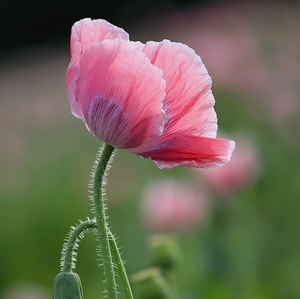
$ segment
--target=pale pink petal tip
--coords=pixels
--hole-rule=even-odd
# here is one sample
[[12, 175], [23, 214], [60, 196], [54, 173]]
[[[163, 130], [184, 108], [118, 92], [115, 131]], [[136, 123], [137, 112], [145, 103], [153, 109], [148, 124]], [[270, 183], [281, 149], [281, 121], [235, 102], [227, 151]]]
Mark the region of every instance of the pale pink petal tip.
[[[129, 34], [125, 30], [114, 25], [102, 19], [92, 20], [89, 18], [85, 18], [75, 23], [72, 28], [71, 41], [71, 54], [77, 50], [81, 49], [83, 50], [87, 47], [97, 42], [100, 42], [107, 39], [114, 39], [119, 38], [124, 40], [129, 41]], [[79, 44], [79, 48], [74, 49], [74, 45]]]

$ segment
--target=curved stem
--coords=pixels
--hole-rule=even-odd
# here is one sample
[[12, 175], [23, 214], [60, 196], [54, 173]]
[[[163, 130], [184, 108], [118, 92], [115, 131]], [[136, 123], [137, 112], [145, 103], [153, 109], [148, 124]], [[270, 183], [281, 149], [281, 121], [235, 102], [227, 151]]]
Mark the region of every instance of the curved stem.
[[105, 144], [101, 153], [99, 160], [97, 158], [97, 163], [93, 177], [93, 196], [95, 212], [98, 234], [98, 236], [104, 271], [107, 289], [107, 297], [110, 299], [117, 299], [117, 293], [115, 277], [113, 264], [108, 235], [108, 228], [106, 216], [105, 211], [105, 206], [103, 196], [103, 186], [106, 173], [109, 167], [109, 162], [113, 155], [114, 149], [111, 145]]
[[116, 241], [113, 235], [109, 229], [109, 239], [111, 250], [114, 260], [116, 263], [118, 272], [122, 286], [124, 293], [126, 299], [133, 299], [133, 296], [127, 275], [125, 269], [124, 265], [122, 260], [117, 246]]
[[82, 233], [87, 229], [96, 227], [96, 223], [95, 220], [89, 220], [82, 222], [74, 228], [72, 228], [67, 238], [67, 242], [64, 244], [62, 252], [61, 265], [61, 271], [64, 272], [73, 272], [71, 271], [75, 269], [75, 263], [73, 253], [74, 253], [75, 245], [79, 242], [79, 238]]
[[[96, 219], [89, 219], [83, 222], [82, 222], [72, 229], [67, 237], [67, 241], [64, 246], [63, 250], [62, 267], [62, 272], [72, 272], [75, 268], [73, 257], [73, 253], [76, 245], [81, 235], [81, 239], [83, 236], [82, 234], [92, 228], [97, 229]], [[116, 241], [110, 229], [108, 229], [108, 236], [112, 255], [117, 267], [118, 272], [124, 293], [126, 299], [134, 299], [124, 265], [119, 252]]]

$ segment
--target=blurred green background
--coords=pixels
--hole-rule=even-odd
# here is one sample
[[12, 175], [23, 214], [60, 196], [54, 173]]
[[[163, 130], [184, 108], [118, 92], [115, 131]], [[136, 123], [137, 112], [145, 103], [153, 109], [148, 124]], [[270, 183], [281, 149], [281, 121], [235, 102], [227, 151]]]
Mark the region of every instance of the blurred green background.
[[[278, 298], [293, 299], [300, 298], [300, 183], [299, 128], [300, 92], [299, 88], [300, 70], [300, 32], [299, 3], [284, 5], [277, 1], [263, 5], [258, 3], [224, 6], [195, 7], [165, 15], [151, 16], [143, 22], [133, 23], [126, 29], [134, 40], [158, 40], [166, 38], [187, 43], [201, 56], [212, 78], [220, 129], [228, 134], [240, 130], [251, 133], [261, 154], [261, 175], [254, 182], [235, 192], [225, 200], [211, 194], [212, 207], [205, 222], [187, 231], [176, 233], [183, 258], [175, 273], [180, 298], [191, 299], [229, 299]], [[65, 89], [65, 71], [70, 57], [66, 40], [59, 43], [16, 51], [1, 61], [0, 74], [0, 164], [0, 298], [26, 298], [13, 296], [19, 287], [38, 288], [40, 294], [38, 298], [50, 298], [53, 279], [58, 272], [61, 246], [70, 226], [91, 215], [88, 188], [90, 170], [101, 142], [88, 133], [83, 123], [71, 115]], [[149, 252], [146, 242], [148, 233], [140, 213], [143, 190], [153, 181], [172, 178], [179, 181], [196, 182], [191, 169], [181, 168], [160, 171], [154, 163], [120, 150], [115, 159], [108, 180], [107, 193], [111, 228], [118, 238], [129, 275], [149, 267]], [[101, 298], [102, 270], [97, 267], [94, 235], [86, 235], [80, 246], [76, 273], [80, 273], [86, 298]]]

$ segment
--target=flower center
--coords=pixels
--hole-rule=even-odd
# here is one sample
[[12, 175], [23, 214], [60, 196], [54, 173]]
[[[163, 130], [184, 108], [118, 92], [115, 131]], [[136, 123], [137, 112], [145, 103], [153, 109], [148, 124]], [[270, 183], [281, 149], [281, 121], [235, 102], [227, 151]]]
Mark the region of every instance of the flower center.
[[129, 134], [129, 118], [127, 114], [122, 106], [119, 102], [113, 99], [102, 96], [97, 96], [89, 106], [88, 116], [87, 121], [89, 128], [94, 135], [105, 142], [117, 148], [121, 148], [125, 146], [128, 140]]

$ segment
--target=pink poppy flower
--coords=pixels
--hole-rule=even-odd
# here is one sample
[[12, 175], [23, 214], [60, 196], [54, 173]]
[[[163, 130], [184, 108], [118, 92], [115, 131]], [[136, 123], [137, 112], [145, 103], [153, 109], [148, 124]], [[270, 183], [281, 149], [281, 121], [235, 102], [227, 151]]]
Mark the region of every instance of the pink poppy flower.
[[124, 30], [113, 25], [104, 20], [84, 19], [73, 24], [71, 36], [71, 60], [67, 70], [67, 91], [72, 113], [83, 121], [88, 129], [93, 135], [116, 148], [122, 148], [142, 157], [151, 159], [161, 168], [170, 168], [175, 166], [204, 167], [211, 167], [220, 166], [229, 161], [235, 142], [216, 138], [217, 128], [217, 118], [213, 107], [215, 101], [211, 91], [211, 80], [201, 59], [192, 49], [185, 45], [164, 40], [160, 42], [149, 42], [145, 44], [130, 41], [128, 35]]
[[207, 213], [208, 213], [208, 198], [203, 192], [185, 184], [178, 184], [178, 182], [168, 180], [153, 183], [149, 185], [144, 194], [141, 209], [141, 214], [143, 222], [149, 231], [175, 231], [186, 230], [196, 226], [204, 221]]

